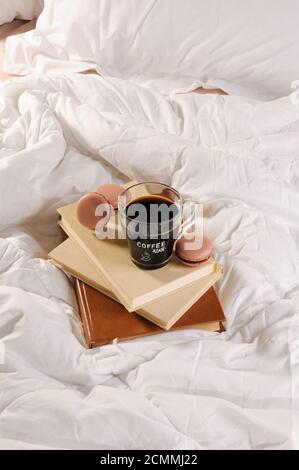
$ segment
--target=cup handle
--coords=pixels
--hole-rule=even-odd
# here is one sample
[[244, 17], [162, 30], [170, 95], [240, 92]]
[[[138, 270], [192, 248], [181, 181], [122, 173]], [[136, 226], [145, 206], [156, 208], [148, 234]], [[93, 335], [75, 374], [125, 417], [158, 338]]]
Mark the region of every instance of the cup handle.
[[191, 200], [185, 200], [183, 204], [182, 211], [182, 218], [183, 220], [181, 226], [180, 234], [179, 239], [187, 233], [198, 232], [202, 233], [203, 229], [203, 223], [202, 225], [203, 217], [202, 204], [196, 202], [196, 201], [189, 199]]

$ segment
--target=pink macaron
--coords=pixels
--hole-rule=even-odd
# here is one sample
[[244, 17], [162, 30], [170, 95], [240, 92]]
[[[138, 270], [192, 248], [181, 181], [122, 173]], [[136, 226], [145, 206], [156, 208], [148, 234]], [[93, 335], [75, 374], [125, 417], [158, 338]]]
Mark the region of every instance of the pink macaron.
[[176, 255], [181, 262], [187, 265], [192, 267], [196, 267], [200, 264], [208, 260], [211, 256], [213, 252], [213, 245], [211, 241], [205, 236], [202, 237], [200, 234], [188, 234], [178, 240], [176, 244]]
[[96, 187], [95, 192], [100, 194], [104, 196], [108, 201], [114, 209], [118, 209], [118, 198], [122, 193], [124, 191], [124, 187], [121, 186], [116, 184], [104, 184]]
[[99, 222], [105, 218], [107, 222], [111, 216], [112, 212], [111, 206], [107, 199], [101, 194], [94, 192], [85, 194], [79, 201], [77, 205], [77, 217], [80, 223], [87, 228], [94, 230]]

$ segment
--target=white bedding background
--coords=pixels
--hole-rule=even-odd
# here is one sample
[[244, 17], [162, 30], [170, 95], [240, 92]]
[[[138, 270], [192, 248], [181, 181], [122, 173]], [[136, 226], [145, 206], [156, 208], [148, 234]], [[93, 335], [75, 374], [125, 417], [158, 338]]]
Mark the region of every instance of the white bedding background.
[[[12, 80], [0, 86], [0, 336], [3, 340], [5, 352], [4, 364], [0, 366], [0, 448], [142, 449], [287, 449], [299, 447], [299, 284], [298, 279], [299, 199], [299, 107], [288, 97], [265, 103], [239, 97], [189, 94], [167, 97], [120, 79], [67, 75], [59, 78], [36, 76]], [[83, 193], [101, 183], [130, 179], [162, 181], [173, 185], [184, 195], [205, 203], [206, 233], [215, 241], [216, 257], [225, 267], [225, 275], [219, 286], [219, 295], [228, 319], [228, 332], [221, 335], [193, 330], [163, 334], [158, 336], [89, 350], [85, 350], [73, 292], [66, 278], [43, 257], [60, 242], [56, 208], [76, 200]]]
[[[299, 4], [297, 0], [122, 0], [45, 0], [45, 6], [38, 20], [35, 30], [8, 39], [8, 48], [4, 64], [6, 73], [25, 75], [35, 72], [51, 74], [96, 69], [101, 75], [125, 78], [136, 81], [145, 76], [167, 94], [177, 88], [186, 91], [202, 86], [220, 88], [229, 93], [266, 100], [282, 97], [290, 93], [292, 82], [299, 79], [298, 45], [299, 41], [298, 19], [299, 15]], [[164, 79], [166, 74], [176, 78], [176, 82]]]
[[30, 20], [38, 17], [43, 9], [44, 4], [44, 0], [0, 0], [0, 25], [13, 21], [16, 18], [26, 20]]

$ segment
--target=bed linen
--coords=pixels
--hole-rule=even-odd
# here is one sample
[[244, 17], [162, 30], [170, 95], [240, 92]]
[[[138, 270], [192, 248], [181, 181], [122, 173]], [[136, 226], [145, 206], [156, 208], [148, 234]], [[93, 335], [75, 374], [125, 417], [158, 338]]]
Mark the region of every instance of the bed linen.
[[43, 0], [0, 0], [0, 25], [11, 22], [16, 18], [26, 20], [31, 20], [39, 16], [43, 8], [44, 4]]
[[102, 75], [121, 77], [137, 81], [150, 77], [152, 86], [157, 80], [159, 89], [167, 93], [171, 91], [189, 91], [200, 86], [220, 88], [229, 93], [267, 100], [290, 94], [292, 81], [299, 79], [298, 51], [299, 35], [298, 25], [299, 5], [297, 0], [254, 0], [243, 2], [234, 0], [45, 0], [45, 7], [37, 22], [37, 30], [8, 40], [9, 47], [4, 68], [8, 73], [25, 75], [32, 72], [57, 73], [61, 71], [79, 71], [94, 68]]
[[[265, 103], [241, 97], [191, 94], [166, 96], [121, 79], [67, 74], [60, 77], [32, 76], [10, 80], [0, 86], [0, 448], [45, 449], [293, 449], [299, 447], [299, 284], [298, 280], [299, 200], [299, 107], [297, 94]], [[76, 200], [85, 192], [104, 182], [124, 182], [131, 179], [163, 181], [176, 187], [183, 195], [205, 203], [205, 232], [214, 240], [217, 259], [225, 266], [225, 275], [219, 286], [219, 295], [228, 319], [228, 332], [223, 334], [187, 330], [89, 350], [85, 349], [73, 291], [66, 277], [46, 259], [46, 254], [61, 241], [56, 208]]]
[[29, 21], [17, 20], [17, 19], [13, 21], [0, 26], [0, 81], [3, 81], [9, 78], [9, 74], [3, 73], [2, 67], [5, 50], [5, 45], [7, 37], [14, 35], [23, 33], [31, 30], [35, 28], [36, 21], [34, 20]]

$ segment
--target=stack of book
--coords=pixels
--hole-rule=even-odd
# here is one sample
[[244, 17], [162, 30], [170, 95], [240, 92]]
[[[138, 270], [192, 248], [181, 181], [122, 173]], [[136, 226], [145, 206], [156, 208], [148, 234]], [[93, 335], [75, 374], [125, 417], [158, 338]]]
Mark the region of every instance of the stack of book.
[[61, 227], [68, 237], [65, 241], [49, 254], [53, 263], [67, 274], [73, 277], [87, 346], [90, 348], [116, 341], [126, 340], [159, 333], [171, 329], [196, 328], [214, 331], [224, 331], [225, 317], [213, 287], [223, 274], [223, 269], [212, 258], [195, 269], [182, 264], [174, 257], [168, 265], [155, 271], [141, 270], [133, 264], [130, 258], [126, 240], [99, 240], [94, 233], [81, 225], [76, 218], [76, 202], [59, 209]]

